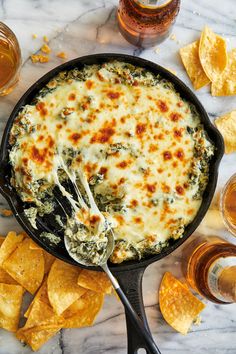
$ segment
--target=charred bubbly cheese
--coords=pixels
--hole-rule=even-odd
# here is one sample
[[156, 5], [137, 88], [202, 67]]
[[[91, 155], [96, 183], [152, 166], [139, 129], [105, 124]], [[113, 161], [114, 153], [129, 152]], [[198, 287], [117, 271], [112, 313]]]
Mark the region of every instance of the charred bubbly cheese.
[[[91, 202], [81, 182], [81, 175], [87, 181], [96, 205], [109, 226], [113, 228], [116, 245], [110, 261], [117, 263], [131, 259], [139, 259], [145, 255], [158, 253], [172, 239], [177, 239], [182, 236], [186, 226], [193, 220], [202, 202], [202, 194], [208, 181], [209, 162], [214, 152], [214, 147], [208, 139], [200, 120], [199, 115], [194, 106], [182, 99], [171, 83], [143, 69], [121, 62], [111, 62], [101, 65], [94, 65], [61, 73], [47, 84], [30, 105], [26, 105], [15, 120], [11, 133], [11, 143], [10, 160], [12, 167], [12, 183], [22, 199], [28, 206], [25, 212], [31, 222], [33, 227], [37, 228], [36, 214], [52, 213], [55, 206], [54, 189], [59, 187], [62, 194], [68, 180], [81, 191], [82, 200], [78, 203], [78, 198], [68, 194], [71, 206], [71, 217], [63, 221], [57, 214], [55, 219], [74, 238], [75, 244], [82, 246], [85, 253], [92, 250], [87, 230], [92, 228], [93, 218], [88, 218], [91, 206]], [[100, 249], [106, 247], [104, 228]]]

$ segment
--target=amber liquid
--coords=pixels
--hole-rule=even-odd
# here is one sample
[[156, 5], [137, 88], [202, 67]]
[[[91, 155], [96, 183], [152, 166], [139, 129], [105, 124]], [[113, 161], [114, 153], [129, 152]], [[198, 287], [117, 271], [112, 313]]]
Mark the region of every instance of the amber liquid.
[[[208, 283], [208, 277], [209, 269], [214, 262], [218, 259], [222, 257], [236, 257], [236, 246], [227, 242], [224, 240], [217, 237], [204, 237], [198, 236], [193, 242], [186, 246], [183, 252], [183, 271], [189, 285], [196, 291], [201, 295], [211, 301], [222, 304], [230, 302], [226, 301], [222, 301], [215, 297], [210, 290]], [[221, 296], [224, 292], [224, 288], [221, 288]], [[236, 268], [232, 267], [232, 271]], [[223, 283], [221, 278], [222, 285]], [[236, 279], [236, 273], [235, 276]]]
[[152, 46], [163, 41], [170, 33], [171, 28], [174, 23], [179, 11], [180, 5], [180, 0], [173, 0], [165, 2], [163, 6], [149, 7], [142, 5], [136, 0], [120, 0], [117, 16], [118, 18], [118, 23], [120, 31], [125, 38], [127, 40], [132, 44], [141, 47], [147, 47]]
[[219, 290], [221, 294], [222, 295], [231, 302], [236, 302], [236, 265], [229, 268], [224, 269], [220, 275], [218, 283]]
[[225, 191], [223, 202], [223, 204], [224, 216], [227, 220], [232, 226], [236, 231], [236, 181], [231, 181], [233, 182], [229, 184]]
[[17, 82], [19, 77], [19, 70], [21, 62], [21, 56], [19, 46], [17, 41], [14, 35], [9, 28], [4, 25], [5, 24], [0, 23], [0, 95], [5, 95], [9, 93], [13, 88]]

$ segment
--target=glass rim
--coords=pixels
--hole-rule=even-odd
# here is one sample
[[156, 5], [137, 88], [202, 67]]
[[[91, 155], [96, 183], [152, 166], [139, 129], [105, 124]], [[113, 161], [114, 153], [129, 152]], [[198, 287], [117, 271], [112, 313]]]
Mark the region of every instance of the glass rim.
[[234, 173], [227, 181], [220, 193], [220, 210], [223, 220], [224, 223], [226, 227], [231, 234], [236, 237], [236, 226], [229, 221], [225, 214], [224, 207], [224, 202], [225, 196], [229, 186], [233, 180], [236, 180], [236, 173]]
[[21, 53], [19, 42], [15, 34], [12, 30], [12, 29], [8, 27], [9, 26], [4, 23], [5, 22], [0, 21], [0, 34], [1, 32], [1, 28], [2, 26], [4, 30], [5, 29], [10, 32], [10, 33], [14, 38], [15, 42], [16, 40], [17, 45], [19, 48], [19, 49]]

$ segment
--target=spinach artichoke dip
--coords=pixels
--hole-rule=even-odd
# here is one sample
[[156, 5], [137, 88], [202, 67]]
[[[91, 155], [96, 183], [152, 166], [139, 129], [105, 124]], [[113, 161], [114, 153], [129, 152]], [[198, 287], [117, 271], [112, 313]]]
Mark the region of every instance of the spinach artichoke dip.
[[[208, 182], [209, 162], [214, 153], [214, 147], [208, 138], [195, 107], [181, 97], [170, 82], [144, 69], [120, 61], [114, 61], [99, 65], [90, 65], [83, 68], [62, 72], [48, 83], [31, 103], [23, 107], [14, 122], [10, 138], [10, 161], [12, 168], [12, 184], [26, 206], [25, 212], [33, 227], [37, 229], [37, 218], [47, 215], [54, 215], [55, 221], [72, 242], [74, 251], [92, 256], [97, 263], [107, 247], [107, 233], [112, 227], [115, 239], [115, 247], [110, 259], [113, 263], [119, 263], [125, 260], [137, 259], [160, 252], [170, 240], [182, 237], [186, 226], [193, 220], [200, 207], [204, 190]], [[54, 212], [59, 199], [55, 196], [60, 192], [70, 209], [65, 218]], [[55, 235], [51, 237], [56, 242], [63, 242]]]

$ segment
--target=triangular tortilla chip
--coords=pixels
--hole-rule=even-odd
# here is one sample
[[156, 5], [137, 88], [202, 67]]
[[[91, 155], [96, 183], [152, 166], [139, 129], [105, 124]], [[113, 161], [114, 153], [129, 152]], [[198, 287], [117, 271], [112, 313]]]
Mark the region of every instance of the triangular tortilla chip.
[[64, 323], [64, 319], [60, 316], [56, 315], [52, 307], [44, 302], [38, 299], [38, 300], [34, 302], [32, 307], [28, 318], [24, 327], [22, 328], [26, 329], [31, 328], [37, 326], [47, 326], [51, 328], [57, 328]]
[[205, 72], [210, 81], [215, 81], [219, 75], [221, 75], [227, 65], [228, 56], [227, 55], [226, 41], [220, 36], [214, 33], [211, 29], [206, 26], [202, 33], [200, 38], [199, 51], [199, 55], [200, 61]]
[[20, 340], [26, 343], [31, 346], [32, 350], [35, 351], [39, 350], [44, 344], [60, 330], [60, 328], [46, 329], [40, 326], [38, 326], [23, 331], [19, 330], [16, 334], [16, 337]]
[[19, 329], [16, 334], [17, 338], [31, 346], [33, 350], [37, 350], [51, 337], [61, 328], [64, 323], [64, 318], [61, 316], [57, 316], [50, 305], [45, 302], [41, 300], [44, 292], [45, 292], [45, 286], [40, 295], [33, 303], [25, 326]]
[[180, 55], [185, 68], [195, 90], [197, 90], [208, 84], [209, 84], [210, 80], [209, 79], [206, 75], [202, 67], [199, 57], [199, 41], [196, 41], [180, 49]]
[[18, 235], [14, 232], [12, 231], [8, 233], [2, 244], [0, 248], [0, 265], [4, 264], [3, 263], [11, 254], [19, 245], [23, 240], [25, 236], [23, 233]]
[[78, 277], [80, 272], [80, 268], [75, 266], [70, 265], [57, 259], [54, 262], [49, 273], [47, 282], [48, 286], [48, 294], [49, 300], [56, 313], [59, 315], [63, 312], [73, 303], [81, 296], [87, 291], [77, 284]]
[[194, 320], [205, 307], [205, 305], [199, 300], [179, 281], [175, 278], [173, 276], [171, 273], [167, 272], [164, 275], [160, 285], [159, 294], [159, 300], [161, 313], [168, 324], [177, 331], [183, 334], [187, 334]]
[[16, 281], [32, 294], [38, 289], [42, 282], [44, 274], [44, 261], [43, 254], [42, 250], [33, 250], [29, 248], [30, 243], [30, 239], [25, 239], [11, 255], [6, 259], [2, 265], [3, 269], [9, 273]]

